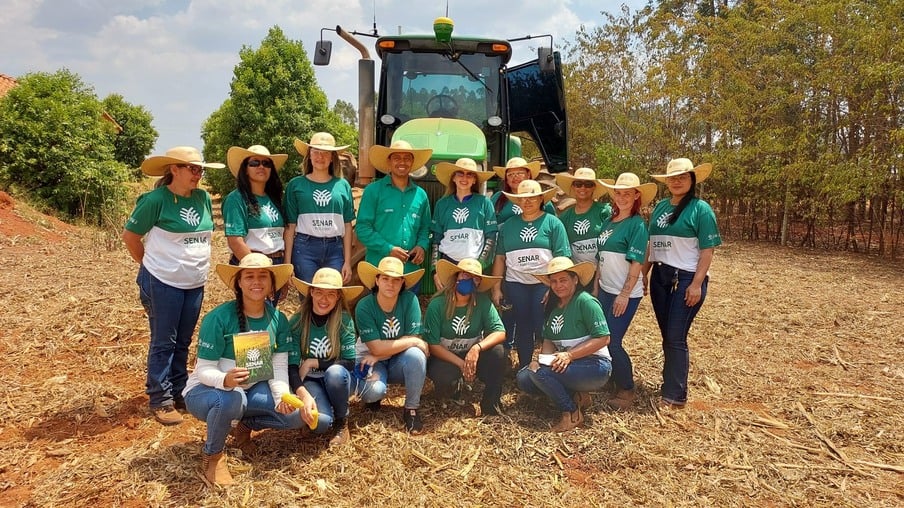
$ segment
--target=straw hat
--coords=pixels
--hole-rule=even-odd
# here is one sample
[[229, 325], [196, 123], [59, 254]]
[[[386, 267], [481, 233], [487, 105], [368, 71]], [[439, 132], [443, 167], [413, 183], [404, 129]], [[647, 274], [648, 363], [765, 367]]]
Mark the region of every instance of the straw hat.
[[269, 271], [274, 275], [275, 281], [274, 289], [282, 288], [288, 281], [292, 275], [294, 270], [292, 264], [284, 264], [274, 265], [271, 258], [263, 254], [252, 252], [243, 257], [238, 265], [222, 264], [217, 264], [216, 271], [221, 279], [228, 287], [232, 288], [234, 279], [241, 270], [246, 269], [265, 269]]
[[271, 154], [265, 146], [261, 145], [252, 145], [246, 149], [238, 146], [233, 146], [228, 149], [227, 154], [227, 165], [234, 176], [237, 176], [242, 163], [247, 158], [253, 156], [257, 156], [269, 158], [272, 162], [275, 170], [279, 170], [284, 164], [288, 158], [288, 154]]
[[307, 296], [310, 288], [314, 287], [316, 288], [340, 290], [344, 300], [351, 301], [358, 297], [365, 289], [363, 286], [343, 286], [341, 273], [333, 268], [324, 267], [317, 270], [313, 276], [311, 283], [306, 282], [293, 276], [290, 280], [296, 288], [302, 295]]
[[569, 271], [577, 274], [582, 285], [587, 285], [592, 279], [596, 269], [594, 263], [587, 261], [579, 263], [576, 266], [570, 257], [559, 256], [554, 258], [548, 262], [547, 271], [538, 273], [532, 275], [546, 285], [550, 285], [549, 276], [565, 271]]
[[449, 186], [453, 174], [457, 171], [462, 171], [472, 173], [476, 175], [478, 185], [490, 179], [495, 173], [487, 171], [481, 171], [475, 160], [468, 158], [460, 158], [454, 164], [447, 162], [441, 162], [437, 164], [435, 173], [437, 180], [441, 182], [444, 186]]
[[408, 141], [402, 140], [396, 140], [388, 147], [380, 145], [372, 145], [369, 151], [369, 159], [374, 167], [384, 173], [389, 173], [389, 156], [394, 153], [410, 153], [414, 156], [414, 160], [411, 165], [412, 170], [418, 170], [427, 163], [432, 155], [432, 149], [415, 149]]
[[494, 166], [493, 169], [498, 177], [503, 180], [505, 179], [506, 171], [509, 169], [521, 168], [529, 170], [531, 179], [536, 179], [540, 173], [541, 167], [541, 163], [538, 161], [528, 163], [526, 160], [520, 157], [514, 157], [509, 159], [505, 166]]
[[225, 167], [222, 163], [209, 163], [203, 162], [203, 159], [198, 149], [190, 146], [181, 146], [168, 149], [164, 155], [160, 156], [152, 156], [146, 159], [141, 165], [141, 169], [143, 173], [149, 176], [163, 176], [166, 166], [173, 164], [190, 164], [212, 169], [221, 169]]
[[698, 166], [694, 167], [692, 162], [686, 158], [671, 159], [667, 166], [666, 173], [659, 175], [650, 175], [654, 179], [665, 182], [668, 177], [681, 175], [682, 174], [692, 172], [696, 174], [696, 183], [700, 183], [707, 179], [710, 175], [712, 170], [712, 163], [705, 163]]
[[377, 274], [380, 274], [392, 277], [404, 277], [406, 287], [410, 288], [419, 281], [424, 274], [425, 269], [419, 269], [409, 273], [404, 273], [404, 262], [394, 257], [388, 256], [381, 259], [377, 267], [365, 261], [360, 262], [357, 269], [359, 277], [365, 287], [370, 288], [374, 286]]
[[324, 132], [317, 132], [312, 135], [309, 143], [306, 143], [300, 139], [295, 138], [293, 143], [298, 153], [304, 157], [306, 157], [311, 147], [320, 150], [336, 152], [346, 149], [349, 145], [336, 146], [335, 138], [330, 133]]
[[605, 189], [596, 178], [596, 172], [590, 168], [583, 167], [575, 170], [574, 174], [562, 173], [555, 176], [557, 185], [567, 194], [573, 196], [572, 189], [573, 182], [577, 180], [590, 181], [594, 183], [594, 190], [592, 199], [597, 200], [605, 193]]
[[450, 282], [460, 272], [464, 272], [481, 279], [478, 289], [479, 292], [484, 292], [492, 288], [503, 277], [486, 275], [482, 274], [482, 265], [478, 260], [471, 258], [465, 258], [459, 261], [457, 265], [444, 259], [439, 260], [435, 266], [436, 272], [440, 280]]
[[641, 184], [638, 176], [630, 172], [626, 172], [619, 175], [617, 180], [607, 179], [600, 180], [601, 184], [608, 189], [609, 196], [614, 198], [615, 194], [615, 190], [624, 189], [637, 189], [641, 194], [641, 206], [645, 206], [650, 203], [657, 193], [657, 187], [655, 183], [650, 182]]
[[544, 191], [538, 181], [528, 179], [519, 183], [516, 193], [503, 192], [503, 194], [516, 204], [519, 204], [521, 198], [526, 198], [538, 196], [542, 196], [544, 203], [552, 198], [556, 194], [557, 190], [556, 188], [551, 188]]

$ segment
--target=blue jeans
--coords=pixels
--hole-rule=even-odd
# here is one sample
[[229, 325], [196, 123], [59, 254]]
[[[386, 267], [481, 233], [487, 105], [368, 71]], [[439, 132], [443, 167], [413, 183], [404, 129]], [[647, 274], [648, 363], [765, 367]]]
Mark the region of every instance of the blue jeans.
[[516, 374], [516, 383], [522, 391], [532, 394], [545, 394], [556, 406], [561, 412], [572, 412], [578, 409], [572, 398], [574, 392], [585, 392], [599, 390], [604, 386], [609, 377], [611, 370], [611, 364], [610, 359], [594, 355], [590, 355], [571, 362], [566, 368], [564, 372], [558, 373], [545, 365], [540, 365], [536, 373], [525, 366]]
[[244, 393], [240, 390], [222, 390], [202, 384], [194, 387], [185, 396], [187, 410], [194, 416], [200, 420], [206, 422], [207, 428], [207, 436], [203, 449], [204, 453], [209, 455], [221, 452], [225, 447], [226, 438], [231, 430], [233, 422], [240, 420], [245, 409], [246, 401]]
[[623, 339], [635, 314], [642, 297], [629, 298], [625, 311], [620, 317], [615, 317], [612, 313], [612, 307], [617, 295], [611, 294], [599, 289], [600, 299], [610, 333], [610, 341], [608, 349], [612, 359], [612, 379], [621, 390], [634, 390], [633, 368], [631, 360], [623, 345]]
[[297, 233], [294, 238], [292, 253], [292, 262], [294, 269], [294, 276], [306, 282], [310, 282], [318, 269], [325, 267], [333, 268], [340, 271], [344, 262], [344, 249], [342, 237], [320, 238], [301, 233]]
[[162, 282], [155, 277], [142, 265], [139, 270], [136, 280], [139, 290], [140, 300], [147, 314], [150, 328], [150, 341], [147, 358], [146, 392], [149, 397], [149, 406], [153, 408], [172, 405], [175, 398], [180, 399], [188, 377], [187, 366], [188, 355], [193, 333], [198, 320], [204, 295], [204, 286], [186, 290], [173, 287]]
[[387, 391], [387, 383], [404, 384], [406, 393], [404, 407], [410, 409], [417, 409], [420, 405], [420, 399], [426, 377], [426, 357], [422, 350], [412, 347], [387, 359], [374, 364], [372, 372], [377, 378], [370, 380], [361, 380], [354, 378], [350, 389], [360, 397], [366, 403], [381, 401], [386, 395]]
[[351, 374], [343, 365], [335, 364], [328, 367], [322, 378], [306, 378], [303, 384], [305, 388], [315, 400], [319, 415], [318, 423], [314, 432], [319, 434], [327, 432], [332, 426], [335, 420], [341, 418], [348, 418], [349, 408], [348, 400], [350, 391]]
[[[649, 290], [652, 304], [661, 333], [664, 358], [664, 364], [662, 372], [663, 380], [661, 395], [666, 402], [681, 404], [687, 403], [687, 382], [689, 370], [689, 351], [687, 338], [694, 318], [705, 300], [708, 284], [708, 277], [704, 278], [701, 288], [701, 299], [694, 307], [688, 307], [684, 301], [684, 295], [695, 274], [666, 265], [655, 263], [652, 268], [649, 284]], [[672, 291], [673, 282], [676, 272], [678, 284], [676, 290]]]
[[543, 284], [524, 284], [516, 282], [503, 281], [503, 294], [506, 301], [511, 305], [512, 309], [503, 313], [503, 323], [506, 328], [510, 348], [514, 345], [518, 353], [519, 369], [530, 363], [537, 342], [542, 336], [542, 332], [545, 319], [543, 306], [541, 302], [549, 288]]
[[249, 389], [245, 391], [247, 402], [241, 422], [253, 430], [260, 430], [268, 428], [283, 430], [297, 429], [306, 424], [301, 417], [300, 411], [296, 409], [288, 415], [284, 415], [276, 411], [276, 403], [273, 398], [268, 381], [261, 381], [256, 383]]

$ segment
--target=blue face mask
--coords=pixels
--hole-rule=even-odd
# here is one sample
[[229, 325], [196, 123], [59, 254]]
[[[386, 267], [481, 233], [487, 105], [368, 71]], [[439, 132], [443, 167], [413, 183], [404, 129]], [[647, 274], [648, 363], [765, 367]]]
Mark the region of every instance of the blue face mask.
[[476, 289], [476, 285], [473, 279], [469, 278], [468, 279], [464, 279], [456, 281], [456, 291], [463, 295], [469, 295], [473, 293]]

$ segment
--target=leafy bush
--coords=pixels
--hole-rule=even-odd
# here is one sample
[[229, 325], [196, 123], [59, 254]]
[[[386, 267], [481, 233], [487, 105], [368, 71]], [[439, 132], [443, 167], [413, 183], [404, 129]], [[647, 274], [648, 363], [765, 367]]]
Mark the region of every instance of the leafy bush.
[[128, 178], [129, 168], [115, 160], [111, 137], [112, 125], [102, 119], [102, 107], [91, 87], [84, 84], [78, 76], [66, 69], [52, 74], [36, 73], [24, 76], [0, 103], [0, 185], [14, 194], [25, 194], [36, 203], [50, 208], [69, 218], [80, 218], [89, 223], [102, 224], [104, 215], [119, 215], [126, 196], [123, 184]]

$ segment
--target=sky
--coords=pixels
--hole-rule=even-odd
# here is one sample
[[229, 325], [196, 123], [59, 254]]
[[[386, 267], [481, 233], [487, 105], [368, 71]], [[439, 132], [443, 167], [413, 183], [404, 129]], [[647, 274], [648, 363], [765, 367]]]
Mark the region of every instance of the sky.
[[[491, 2], [484, 0], [180, 0], [4, 0], [0, 16], [0, 73], [17, 78], [31, 72], [53, 72], [65, 68], [79, 75], [85, 83], [93, 87], [99, 99], [118, 92], [128, 103], [144, 106], [154, 116], [153, 125], [160, 135], [153, 153], [158, 155], [171, 146], [190, 145], [201, 147], [200, 132], [202, 124], [228, 97], [230, 84], [242, 47], [258, 48], [271, 26], [278, 25], [290, 40], [301, 41], [310, 59], [322, 29], [340, 26], [348, 31], [371, 32], [375, 20], [379, 34], [432, 33], [432, 19], [446, 14], [455, 21], [455, 34], [507, 38], [551, 34], [558, 50], [582, 25], [590, 29], [604, 23], [602, 11], [617, 12], [625, 5], [633, 11], [646, 4], [645, 0], [604, 1], [594, 0], [522, 0], [518, 2]], [[332, 106], [338, 98], [357, 106], [357, 62], [361, 54], [333, 32], [323, 32], [333, 43], [331, 65], [315, 68], [316, 78]], [[513, 65], [534, 58], [539, 41], [514, 42]], [[375, 59], [373, 38], [360, 38]], [[291, 147], [270, 147], [285, 150]]]

